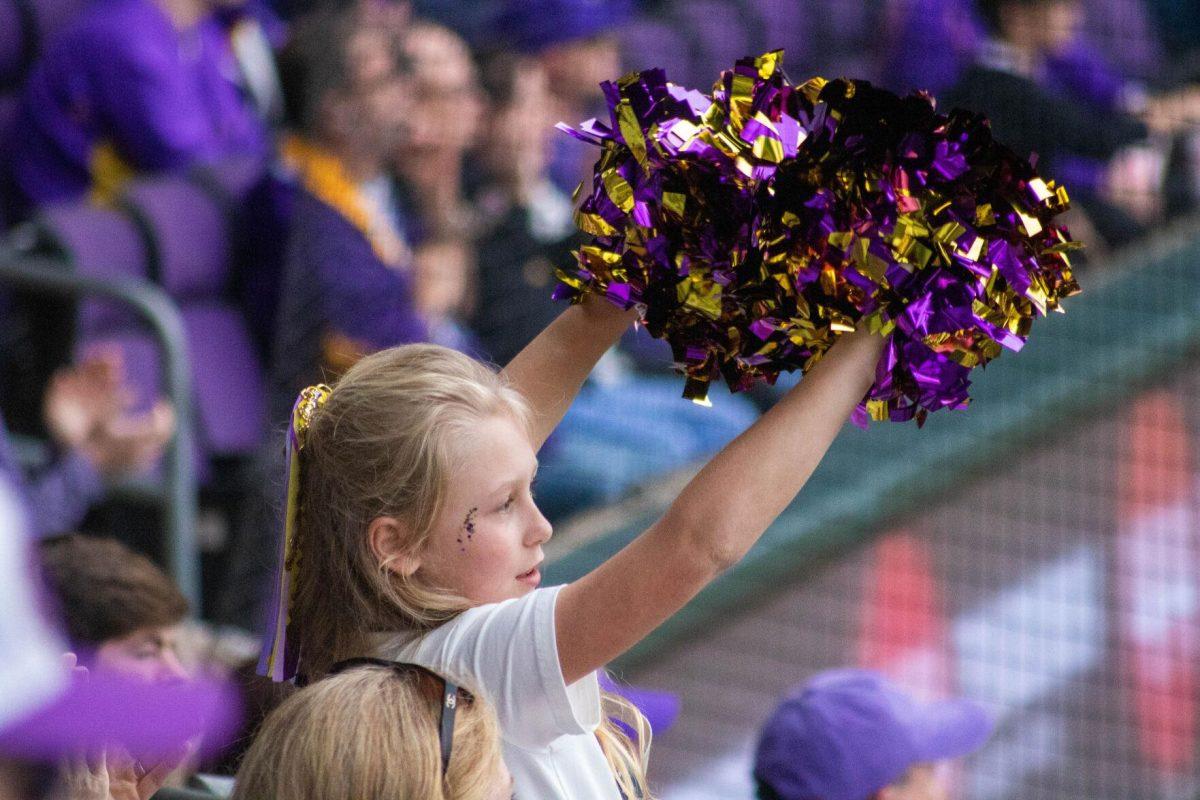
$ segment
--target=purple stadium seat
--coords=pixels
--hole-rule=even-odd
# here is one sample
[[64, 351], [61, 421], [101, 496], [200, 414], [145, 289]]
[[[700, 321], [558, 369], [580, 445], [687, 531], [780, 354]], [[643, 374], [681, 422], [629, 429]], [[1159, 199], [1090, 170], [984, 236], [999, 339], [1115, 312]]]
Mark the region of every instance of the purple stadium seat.
[[[38, 212], [33, 223], [39, 240], [53, 255], [64, 258], [78, 274], [100, 278], [125, 278], [143, 280], [147, 278], [147, 252], [143, 238], [131, 219], [119, 211], [82, 202], [47, 207]], [[124, 306], [101, 300], [89, 300], [82, 303], [79, 312], [80, 332], [85, 338], [137, 324], [137, 317]]]
[[[253, 453], [263, 439], [265, 431], [265, 389], [262, 383], [262, 372], [244, 323], [237, 311], [218, 301], [184, 303], [181, 309], [191, 362], [198, 465], [215, 456], [244, 456]], [[83, 337], [75, 349], [81, 353], [96, 345], [115, 346], [122, 350], [129, 382], [134, 391], [138, 408], [148, 408], [162, 392], [161, 354], [155, 340], [147, 333], [131, 327], [119, 330], [111, 330]]]
[[[151, 276], [181, 305], [192, 364], [199, 450], [210, 456], [250, 455], [262, 440], [266, 419], [262, 371], [246, 320], [228, 296], [232, 254], [232, 217], [228, 206], [195, 179], [181, 176], [163, 176], [133, 181], [122, 195], [122, 204], [139, 222], [148, 239]], [[225, 177], [237, 181], [245, 179], [245, 174], [231, 168]]]
[[130, 183], [122, 197], [122, 204], [140, 223], [148, 236], [151, 271], [155, 279], [171, 296], [181, 300], [192, 297], [211, 298], [223, 294], [229, 279], [231, 255], [230, 218], [225, 208], [204, 189], [184, 176], [163, 176], [137, 180]]
[[623, 65], [629, 70], [642, 70], [655, 67], [664, 69], [671, 82], [687, 85], [691, 79], [691, 64], [688, 57], [690, 45], [678, 28], [657, 20], [641, 20], [623, 28], [620, 32]]

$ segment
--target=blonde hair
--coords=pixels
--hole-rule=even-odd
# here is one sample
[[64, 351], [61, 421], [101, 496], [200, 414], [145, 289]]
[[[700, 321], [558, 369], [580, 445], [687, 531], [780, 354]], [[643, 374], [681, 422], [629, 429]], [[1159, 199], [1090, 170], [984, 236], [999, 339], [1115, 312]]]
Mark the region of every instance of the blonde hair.
[[[404, 551], [418, 554], [425, 546], [440, 513], [462, 441], [481, 419], [506, 414], [527, 429], [530, 412], [522, 396], [494, 369], [456, 351], [435, 345], [410, 344], [384, 350], [363, 358], [344, 374], [325, 403], [313, 415], [301, 457], [300, 502], [296, 535], [297, 556], [289, 623], [299, 647], [300, 671], [313, 678], [323, 675], [336, 661], [373, 652], [373, 633], [404, 631], [428, 631], [454, 618], [472, 604], [446, 588], [426, 584], [419, 573], [404, 577], [374, 556], [366, 533], [371, 520], [384, 515], [403, 520], [410, 535]], [[604, 721], [596, 734], [619, 786], [628, 798], [649, 797], [644, 778], [651, 730], [640, 712], [620, 696], [604, 692], [602, 706]], [[635, 733], [632, 740], [615, 720], [620, 720]]]
[[232, 800], [481, 800], [492, 795], [501, 773], [500, 735], [494, 711], [480, 698], [458, 704], [449, 767], [443, 780], [439, 736], [442, 687], [434, 676], [414, 671], [401, 675], [386, 666], [362, 666], [334, 675], [296, 692], [268, 716], [239, 768]]

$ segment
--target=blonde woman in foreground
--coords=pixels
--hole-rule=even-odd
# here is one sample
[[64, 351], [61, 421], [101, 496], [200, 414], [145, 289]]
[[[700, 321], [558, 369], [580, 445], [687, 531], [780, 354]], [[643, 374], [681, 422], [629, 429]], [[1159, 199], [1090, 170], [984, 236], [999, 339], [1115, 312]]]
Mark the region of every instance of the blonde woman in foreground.
[[509, 800], [513, 795], [512, 779], [501, 757], [499, 732], [494, 712], [485, 702], [418, 665], [356, 658], [336, 667], [336, 673], [295, 693], [268, 716], [239, 768], [233, 800]]

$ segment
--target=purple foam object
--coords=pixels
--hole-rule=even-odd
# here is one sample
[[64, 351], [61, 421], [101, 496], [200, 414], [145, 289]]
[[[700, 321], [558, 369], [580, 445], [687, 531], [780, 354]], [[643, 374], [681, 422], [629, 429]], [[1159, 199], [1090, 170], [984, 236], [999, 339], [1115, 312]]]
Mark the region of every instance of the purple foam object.
[[260, 365], [244, 319], [232, 305], [218, 300], [185, 302], [182, 311], [189, 344], [199, 433], [205, 449], [212, 455], [245, 456], [254, 452], [264, 439], [266, 428], [265, 389]]

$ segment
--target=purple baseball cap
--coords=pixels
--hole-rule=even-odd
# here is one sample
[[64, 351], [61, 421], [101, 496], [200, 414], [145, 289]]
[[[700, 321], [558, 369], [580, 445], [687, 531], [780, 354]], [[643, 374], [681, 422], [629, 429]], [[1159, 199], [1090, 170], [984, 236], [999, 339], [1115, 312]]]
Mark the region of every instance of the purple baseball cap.
[[982, 706], [965, 698], [921, 704], [878, 673], [854, 668], [821, 673], [783, 700], [763, 727], [757, 747], [754, 776], [783, 800], [864, 800], [902, 777], [911, 766], [964, 756], [983, 746], [994, 728], [994, 721]]
[[493, 33], [521, 52], [532, 54], [539, 53], [557, 44], [589, 38], [606, 33], [628, 21], [634, 12], [632, 0], [508, 0], [501, 8], [494, 21]]
[[219, 746], [236, 730], [241, 708], [233, 690], [226, 682], [203, 680], [175, 683], [154, 683], [98, 670], [85, 676], [69, 674], [62, 664], [62, 655], [68, 648], [41, 616], [24, 513], [11, 486], [0, 478], [0, 754], [33, 761], [46, 761], [118, 745], [140, 760], [171, 756], [194, 738], [203, 734], [202, 749]]

